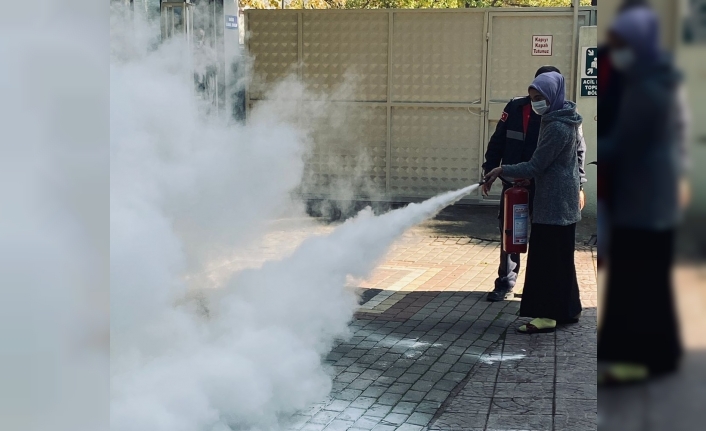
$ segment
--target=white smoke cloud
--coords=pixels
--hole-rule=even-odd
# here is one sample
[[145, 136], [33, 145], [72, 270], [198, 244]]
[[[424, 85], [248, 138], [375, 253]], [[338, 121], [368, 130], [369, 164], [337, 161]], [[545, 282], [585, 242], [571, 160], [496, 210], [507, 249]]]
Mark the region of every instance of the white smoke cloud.
[[[346, 337], [357, 302], [356, 292], [346, 288], [347, 276], [363, 278], [369, 275], [393, 241], [407, 229], [472, 191], [476, 185], [376, 217], [367, 209], [326, 236], [307, 238], [289, 257], [231, 275], [219, 289], [203, 289], [203, 278], [186, 276], [200, 273], [212, 257], [243, 248], [266, 231], [266, 222], [285, 212], [299, 209], [290, 198], [304, 176], [304, 159], [310, 147], [311, 132], [295, 99], [305, 90], [293, 80], [280, 84], [270, 101], [261, 101], [243, 126], [203, 115], [191, 90], [192, 83], [183, 48], [175, 40], [150, 51], [141, 45], [149, 31], [138, 31], [139, 42], [129, 33], [116, 31], [112, 38], [111, 89], [111, 425], [113, 431], [178, 431], [277, 430], [283, 418], [327, 396], [332, 384], [320, 360], [338, 338]], [[201, 303], [189, 299], [189, 289], [200, 289]], [[330, 116], [332, 108], [324, 103], [325, 113]]]
[[24, 2], [6, 2], [0, 22], [0, 127], [2, 131], [0, 169], [0, 321], [0, 430], [24, 430], [47, 429], [81, 431], [107, 429], [108, 371], [108, 278], [107, 191], [108, 183], [107, 118], [107, 62], [108, 36], [94, 16], [108, 10], [96, 2], [67, 2], [60, 5], [55, 2], [40, 1], [31, 4]]

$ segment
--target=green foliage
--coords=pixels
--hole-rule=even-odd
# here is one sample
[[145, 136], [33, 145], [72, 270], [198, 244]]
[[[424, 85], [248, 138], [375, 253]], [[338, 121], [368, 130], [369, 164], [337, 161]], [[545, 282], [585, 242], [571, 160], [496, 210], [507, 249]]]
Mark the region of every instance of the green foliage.
[[[494, 7], [570, 7], [573, 0], [285, 0], [285, 8], [299, 9], [303, 7], [307, 9], [375, 9], [394, 8], [401, 9], [424, 8], [471, 8]], [[281, 0], [240, 0], [241, 6], [260, 9], [281, 7]], [[591, 0], [581, 0], [581, 6], [590, 6]]]

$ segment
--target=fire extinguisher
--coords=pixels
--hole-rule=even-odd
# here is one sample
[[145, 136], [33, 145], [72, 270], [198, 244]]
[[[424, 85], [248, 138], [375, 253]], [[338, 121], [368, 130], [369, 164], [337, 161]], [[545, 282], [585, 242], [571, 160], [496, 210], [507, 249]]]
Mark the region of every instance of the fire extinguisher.
[[529, 213], [529, 191], [516, 180], [514, 184], [502, 178], [500, 178], [503, 183], [512, 186], [504, 192], [504, 208], [503, 239], [503, 248], [506, 253], [526, 253], [528, 245]]
[[[521, 181], [517, 180], [513, 183], [500, 176], [498, 177], [503, 184], [510, 187], [504, 193], [504, 201], [503, 208], [504, 212], [502, 242], [503, 250], [507, 253], [526, 253], [528, 245], [529, 215], [529, 191], [521, 185]], [[484, 184], [483, 180], [480, 184]]]

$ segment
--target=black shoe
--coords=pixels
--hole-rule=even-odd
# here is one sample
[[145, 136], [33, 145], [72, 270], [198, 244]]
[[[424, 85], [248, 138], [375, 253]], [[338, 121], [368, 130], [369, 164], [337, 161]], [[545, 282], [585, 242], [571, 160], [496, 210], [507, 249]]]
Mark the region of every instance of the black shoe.
[[571, 318], [557, 320], [558, 325], [559, 324], [575, 324], [579, 322], [581, 317], [582, 317], [582, 311], [575, 316]]
[[514, 293], [512, 292], [512, 288], [498, 288], [487, 294], [487, 301], [493, 302], [497, 302], [505, 300], [514, 298]]

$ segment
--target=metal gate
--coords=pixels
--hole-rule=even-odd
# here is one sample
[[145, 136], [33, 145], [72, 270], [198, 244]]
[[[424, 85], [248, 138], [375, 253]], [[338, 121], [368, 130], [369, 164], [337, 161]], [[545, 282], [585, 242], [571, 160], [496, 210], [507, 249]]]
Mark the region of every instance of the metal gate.
[[[576, 43], [578, 27], [591, 24], [595, 17], [595, 8], [583, 8], [575, 15], [572, 9], [534, 9], [527, 11], [498, 9], [394, 10], [246, 10], [247, 47], [254, 60], [254, 79], [247, 92], [247, 109], [268, 97], [268, 91], [279, 81], [293, 75], [306, 84], [311, 93], [300, 100], [302, 107], [317, 103], [316, 93], [326, 92], [332, 100], [331, 118], [324, 114], [314, 129], [314, 147], [307, 165], [308, 176], [302, 191], [309, 197], [338, 197], [339, 190], [354, 187], [356, 194], [348, 197], [394, 201], [415, 201], [479, 181], [486, 142], [494, 130], [503, 107], [513, 97], [525, 94], [537, 68], [545, 63], [557, 66], [567, 76], [567, 92], [573, 95]], [[536, 35], [552, 35], [551, 56], [532, 56], [533, 40]], [[466, 200], [478, 202], [483, 199], [477, 194]], [[350, 79], [354, 82], [347, 91], [341, 90]]]
[[[192, 68], [196, 94], [200, 97], [210, 102], [207, 109], [217, 115], [223, 110], [225, 103], [225, 89], [224, 52], [223, 30], [221, 25], [223, 13], [222, 2], [212, 1], [205, 1], [197, 3], [191, 0], [181, 1], [170, 1], [159, 1], [161, 35], [163, 40], [171, 38], [184, 38]], [[150, 19], [148, 1], [143, 1], [139, 8], [132, 10], [137, 11], [145, 18]]]

